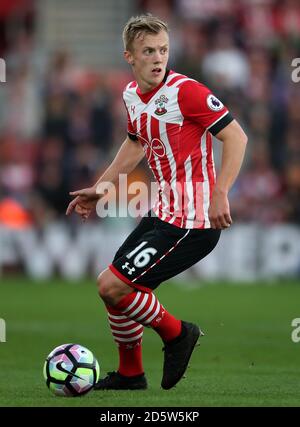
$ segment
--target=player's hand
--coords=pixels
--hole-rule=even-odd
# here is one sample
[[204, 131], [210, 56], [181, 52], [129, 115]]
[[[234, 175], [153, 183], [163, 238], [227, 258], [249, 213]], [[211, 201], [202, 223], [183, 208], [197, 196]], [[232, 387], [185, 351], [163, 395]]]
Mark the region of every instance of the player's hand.
[[229, 228], [233, 221], [230, 214], [230, 209], [227, 194], [220, 192], [215, 189], [213, 193], [208, 213], [210, 222], [213, 229], [225, 229]]
[[99, 199], [99, 195], [96, 192], [95, 187], [87, 188], [69, 193], [70, 195], [75, 197], [69, 204], [66, 211], [66, 215], [70, 215], [74, 211], [85, 221], [90, 215], [93, 210], [94, 210]]

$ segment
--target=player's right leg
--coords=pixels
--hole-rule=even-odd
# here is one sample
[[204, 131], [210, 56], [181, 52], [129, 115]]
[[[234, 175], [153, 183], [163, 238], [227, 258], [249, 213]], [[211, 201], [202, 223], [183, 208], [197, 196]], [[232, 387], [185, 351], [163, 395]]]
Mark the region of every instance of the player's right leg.
[[113, 275], [108, 269], [100, 274], [98, 279], [99, 293], [101, 293], [100, 287], [106, 286], [108, 289], [112, 288], [112, 292], [107, 292], [105, 304], [108, 314], [108, 321], [115, 342], [118, 348], [119, 358], [119, 366], [117, 371], [109, 372], [105, 378], [98, 381], [94, 388], [95, 390], [146, 389], [147, 385], [142, 362], [142, 339], [144, 326], [129, 318], [120, 311], [114, 308], [111, 304], [117, 294], [121, 298], [125, 296], [128, 292], [132, 293], [132, 289]]
[[[118, 349], [119, 359], [119, 365], [116, 372], [109, 372], [107, 376], [96, 384], [95, 390], [142, 389], [147, 389], [147, 383], [143, 368], [142, 357], [142, 341], [144, 326], [138, 323], [124, 315], [121, 311], [114, 308], [108, 304], [105, 304], [108, 316], [108, 320], [111, 332]], [[139, 237], [153, 228], [153, 219], [150, 217], [145, 217], [127, 238], [115, 255], [114, 262], [127, 251], [134, 246]], [[98, 282], [102, 283], [101, 274], [99, 274]], [[112, 279], [116, 279], [114, 275]]]

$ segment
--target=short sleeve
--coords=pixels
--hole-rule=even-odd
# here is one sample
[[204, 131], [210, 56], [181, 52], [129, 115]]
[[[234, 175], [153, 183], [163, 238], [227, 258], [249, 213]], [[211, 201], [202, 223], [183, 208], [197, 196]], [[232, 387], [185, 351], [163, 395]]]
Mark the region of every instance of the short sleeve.
[[179, 105], [184, 118], [188, 119], [197, 123], [215, 135], [228, 125], [233, 119], [233, 118], [224, 104], [204, 85], [195, 81], [187, 81], [182, 84], [179, 89], [178, 98]]
[[127, 129], [128, 137], [132, 140], [137, 141], [138, 139], [135, 132], [131, 121], [130, 116], [126, 108], [127, 114]]

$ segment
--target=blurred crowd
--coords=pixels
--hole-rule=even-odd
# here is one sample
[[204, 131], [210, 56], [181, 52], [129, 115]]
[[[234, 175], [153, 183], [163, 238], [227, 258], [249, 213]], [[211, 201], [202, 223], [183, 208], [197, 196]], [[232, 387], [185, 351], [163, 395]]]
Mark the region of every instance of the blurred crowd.
[[[300, 2], [296, 0], [145, 0], [137, 2], [136, 13], [150, 12], [169, 22], [171, 46], [170, 67], [208, 85], [228, 107], [244, 128], [249, 138], [246, 160], [242, 171], [230, 194], [233, 217], [240, 221], [268, 224], [292, 222], [300, 224], [300, 84], [292, 81], [292, 59], [300, 56]], [[0, 21], [2, 26], [15, 28], [12, 33], [0, 31], [0, 56], [5, 58], [7, 65], [7, 83], [0, 83], [0, 222], [8, 221], [25, 224], [33, 222], [41, 225], [63, 215], [70, 200], [69, 191], [91, 185], [113, 158], [126, 135], [126, 116], [122, 100], [122, 89], [132, 78], [130, 70], [124, 65], [123, 69], [106, 72], [79, 67], [69, 53], [58, 49], [51, 57], [44, 56], [36, 46], [34, 2], [28, 2], [23, 14], [2, 16], [0, 6]], [[152, 178], [142, 166], [135, 173], [135, 178], [146, 181]]]

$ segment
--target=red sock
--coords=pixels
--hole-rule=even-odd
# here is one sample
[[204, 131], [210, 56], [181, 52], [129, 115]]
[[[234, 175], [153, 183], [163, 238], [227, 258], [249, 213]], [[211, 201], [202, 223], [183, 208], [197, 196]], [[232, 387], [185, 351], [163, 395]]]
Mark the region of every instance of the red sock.
[[118, 372], [125, 376], [134, 376], [142, 374], [144, 372], [142, 362], [142, 344], [143, 326], [126, 317], [119, 311], [112, 307], [106, 306], [108, 313], [108, 319], [114, 339], [118, 346], [119, 356], [119, 365]]
[[142, 348], [141, 344], [136, 344], [132, 349], [128, 349], [125, 345], [119, 344], [118, 351], [119, 349], [119, 365], [118, 372], [125, 376], [133, 376], [140, 375], [144, 373], [142, 361]]
[[181, 329], [181, 322], [168, 312], [165, 309], [159, 302], [153, 293], [147, 293], [139, 291], [134, 291], [122, 298], [115, 308], [117, 309], [129, 318], [145, 326], [151, 327], [159, 334], [163, 341], [168, 342], [179, 336]]

